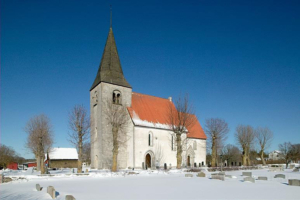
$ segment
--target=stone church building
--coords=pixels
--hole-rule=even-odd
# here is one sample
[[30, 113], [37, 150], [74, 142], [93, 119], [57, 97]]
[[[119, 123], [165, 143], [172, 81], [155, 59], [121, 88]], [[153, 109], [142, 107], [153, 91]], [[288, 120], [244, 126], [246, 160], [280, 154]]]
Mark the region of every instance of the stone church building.
[[[170, 104], [172, 104], [172, 98], [162, 98], [133, 92], [131, 86], [126, 80], [123, 73], [117, 50], [112, 28], [110, 28], [100, 65], [95, 79], [90, 90], [91, 136], [91, 167], [98, 169], [107, 169], [111, 168], [112, 160], [112, 129], [104, 112], [106, 104], [104, 102], [110, 101], [115, 104], [126, 107], [128, 114], [128, 119], [129, 123], [126, 132], [127, 138], [125, 143], [120, 147], [117, 160], [119, 169], [132, 168], [139, 169], [154, 168], [158, 166], [176, 167], [177, 163], [176, 156], [176, 149], [174, 136], [168, 125], [166, 118]], [[182, 156], [183, 158], [182, 167], [198, 167], [206, 164], [206, 136], [198, 120], [196, 121], [185, 136], [186, 139], [184, 144]]]

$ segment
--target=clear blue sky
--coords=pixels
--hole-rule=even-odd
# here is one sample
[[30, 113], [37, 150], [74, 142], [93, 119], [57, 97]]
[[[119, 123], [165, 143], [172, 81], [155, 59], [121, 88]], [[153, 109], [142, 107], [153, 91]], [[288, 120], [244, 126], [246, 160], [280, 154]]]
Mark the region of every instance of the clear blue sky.
[[31, 117], [43, 113], [51, 119], [55, 136], [55, 146], [64, 147], [71, 147], [67, 140], [68, 126], [68, 113], [75, 104], [83, 104], [89, 111], [89, 91], [97, 72], [109, 29], [109, 5], [113, 5], [113, 29], [121, 62], [126, 79], [131, 84], [133, 91], [166, 98], [170, 96], [176, 98], [181, 93], [188, 93], [195, 107], [198, 118], [204, 128], [205, 118], [216, 117], [226, 119], [230, 128], [228, 143], [235, 144], [233, 135], [238, 124], [248, 124], [254, 126], [268, 126], [274, 133], [274, 140], [270, 150], [278, 149], [278, 144], [287, 141], [300, 144], [300, 1], [223, 1], [113, 1], [67, 1], [49, 0], [43, 1], [1, 0], [1, 143], [12, 147], [22, 156], [29, 158], [33, 156], [25, 151], [24, 145], [26, 138], [24, 127]]

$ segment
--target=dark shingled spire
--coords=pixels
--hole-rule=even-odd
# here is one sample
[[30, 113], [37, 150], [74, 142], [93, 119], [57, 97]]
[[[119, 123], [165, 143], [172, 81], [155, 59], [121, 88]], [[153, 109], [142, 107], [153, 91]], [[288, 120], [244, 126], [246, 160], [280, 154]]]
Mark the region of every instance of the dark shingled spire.
[[130, 84], [127, 82], [123, 74], [122, 68], [120, 62], [114, 37], [113, 32], [111, 26], [110, 28], [106, 43], [104, 50], [99, 68], [94, 82], [90, 90], [97, 86], [100, 82], [104, 82], [113, 84], [117, 85], [131, 88]]

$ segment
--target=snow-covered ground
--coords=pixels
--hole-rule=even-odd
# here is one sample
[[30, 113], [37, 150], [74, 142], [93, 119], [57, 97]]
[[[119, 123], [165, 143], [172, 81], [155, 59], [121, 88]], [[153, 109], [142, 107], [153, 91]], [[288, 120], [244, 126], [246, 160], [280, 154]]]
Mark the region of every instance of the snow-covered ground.
[[[58, 194], [57, 199], [63, 200], [67, 194], [73, 195], [77, 200], [94, 199], [128, 199], [132, 200], [137, 199], [212, 199], [225, 199], [230, 200], [234, 199], [239, 200], [246, 199], [250, 200], [267, 199], [273, 200], [300, 199], [300, 186], [288, 186], [288, 179], [300, 179], [300, 173], [289, 170], [282, 172], [270, 172], [266, 169], [258, 170], [251, 170], [253, 177], [264, 176], [268, 177], [268, 181], [262, 181], [256, 180], [256, 183], [243, 182], [242, 171], [236, 171], [226, 172], [226, 174], [235, 176], [235, 178], [228, 178], [224, 181], [210, 179], [210, 172], [205, 172], [207, 176], [203, 178], [196, 177], [196, 172], [193, 178], [185, 178], [185, 172], [173, 170], [166, 173], [162, 171], [134, 171], [140, 174], [134, 175], [126, 175], [125, 172], [113, 173], [102, 171], [91, 170], [88, 176], [77, 176], [71, 173], [70, 169], [51, 171], [56, 176], [48, 177], [37, 176], [35, 171], [32, 175], [22, 171], [6, 171], [2, 172], [7, 176], [14, 177], [22, 177], [26, 178], [7, 183], [0, 184], [0, 199], [51, 199], [47, 192], [47, 186], [54, 186]], [[274, 174], [286, 174], [286, 179], [274, 178]], [[38, 182], [43, 187], [42, 191], [36, 191], [35, 186]]]

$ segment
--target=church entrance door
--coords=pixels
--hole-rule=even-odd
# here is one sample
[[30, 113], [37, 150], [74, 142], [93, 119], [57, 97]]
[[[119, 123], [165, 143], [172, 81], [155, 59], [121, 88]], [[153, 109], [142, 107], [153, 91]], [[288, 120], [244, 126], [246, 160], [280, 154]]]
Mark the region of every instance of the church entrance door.
[[187, 159], [187, 165], [189, 168], [191, 164], [190, 163], [190, 156], [188, 156]]
[[150, 154], [147, 154], [146, 157], [146, 169], [151, 168], [151, 158]]

